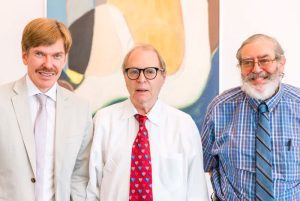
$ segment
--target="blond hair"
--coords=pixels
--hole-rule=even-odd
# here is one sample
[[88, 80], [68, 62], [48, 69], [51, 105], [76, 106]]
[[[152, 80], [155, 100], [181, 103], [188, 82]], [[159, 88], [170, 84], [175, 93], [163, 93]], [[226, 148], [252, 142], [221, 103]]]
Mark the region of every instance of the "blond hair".
[[43, 18], [37, 18], [28, 23], [24, 29], [23, 32], [21, 46], [22, 44], [22, 50], [23, 52], [27, 52], [30, 48], [39, 46], [43, 45], [48, 46], [54, 44], [57, 40], [62, 39], [63, 39], [64, 45], [64, 49], [66, 54], [68, 53], [71, 47], [72, 43], [72, 39], [70, 31], [68, 29], [63, 23], [53, 19]]

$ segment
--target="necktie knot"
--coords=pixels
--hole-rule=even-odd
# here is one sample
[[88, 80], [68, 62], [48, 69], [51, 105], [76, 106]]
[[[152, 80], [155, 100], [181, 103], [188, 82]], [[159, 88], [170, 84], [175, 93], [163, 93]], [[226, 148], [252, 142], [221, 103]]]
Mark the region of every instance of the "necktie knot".
[[142, 115], [138, 114], [136, 114], [134, 115], [136, 119], [139, 123], [139, 125], [145, 125], [146, 119], [147, 121], [147, 116]]
[[39, 93], [40, 94], [36, 94], [36, 96], [40, 106], [45, 107], [46, 105], [47, 100], [47, 96], [45, 94]]
[[268, 107], [265, 102], [262, 102], [258, 107], [259, 113], [263, 113], [268, 112]]

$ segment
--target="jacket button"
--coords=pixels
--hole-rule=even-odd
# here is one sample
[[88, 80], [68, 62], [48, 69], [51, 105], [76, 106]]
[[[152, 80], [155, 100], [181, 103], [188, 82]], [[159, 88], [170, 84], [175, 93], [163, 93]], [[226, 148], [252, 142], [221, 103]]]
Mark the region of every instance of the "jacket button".
[[35, 178], [31, 178], [31, 182], [34, 183], [36, 182]]

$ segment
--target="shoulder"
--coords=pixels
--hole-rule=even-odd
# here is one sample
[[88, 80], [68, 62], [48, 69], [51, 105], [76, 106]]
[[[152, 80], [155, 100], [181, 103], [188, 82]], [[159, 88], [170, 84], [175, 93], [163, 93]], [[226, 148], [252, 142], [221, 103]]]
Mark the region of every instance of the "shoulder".
[[14, 88], [16, 81], [12, 81], [14, 82], [7, 83], [3, 85], [0, 86], [0, 100], [1, 100], [0, 102], [3, 103], [3, 101], [8, 100], [10, 100], [11, 97], [17, 93], [14, 92]]
[[94, 117], [95, 121], [101, 119], [101, 121], [105, 120], [106, 119], [110, 119], [114, 118], [121, 117], [123, 108], [127, 107], [125, 106], [125, 102], [127, 101], [122, 101], [124, 102], [116, 103], [114, 104], [100, 109], [96, 111], [96, 113]]
[[[60, 105], [63, 110], [66, 111], [72, 111], [78, 118], [81, 117], [88, 118], [88, 119], [92, 118], [92, 112], [90, 103], [85, 99], [77, 94], [62, 87], [58, 87], [57, 90], [57, 105]], [[67, 110], [68, 107], [71, 110]]]
[[281, 85], [284, 91], [284, 96], [282, 96], [286, 99], [292, 99], [292, 100], [300, 102], [300, 88], [287, 84], [283, 84]]
[[229, 103], [237, 102], [245, 98], [245, 94], [241, 89], [241, 87], [236, 87], [227, 90], [223, 92], [219, 95], [214, 98], [211, 102], [208, 107], [208, 110], [210, 110], [218, 107], [222, 105], [231, 104]]
[[7, 83], [0, 86], [0, 95], [11, 93], [13, 91], [13, 87], [15, 83], [15, 81], [13, 82]]
[[71, 101], [77, 104], [79, 105], [77, 106], [84, 105], [88, 105], [88, 101], [82, 97], [75, 93], [69, 90], [64, 88], [65, 87], [58, 86], [58, 96], [61, 96], [59, 97], [68, 100], [66, 101]]
[[189, 122], [189, 124], [194, 122], [191, 116], [187, 113], [167, 104], [163, 102], [161, 102], [162, 108], [162, 114], [165, 114], [167, 118], [168, 119], [173, 121], [179, 124], [181, 124]]

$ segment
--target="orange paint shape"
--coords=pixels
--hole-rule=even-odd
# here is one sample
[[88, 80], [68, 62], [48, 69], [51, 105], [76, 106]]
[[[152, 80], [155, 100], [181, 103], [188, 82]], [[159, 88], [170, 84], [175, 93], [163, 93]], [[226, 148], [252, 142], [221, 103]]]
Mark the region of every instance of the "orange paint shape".
[[126, 20], [129, 29], [133, 37], [135, 43], [149, 43], [156, 47], [166, 62], [168, 74], [174, 74], [180, 67], [183, 59], [184, 45], [184, 29], [181, 9], [181, 5], [179, 0], [130, 0], [108, 0], [107, 2], [112, 4], [119, 8]]

